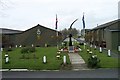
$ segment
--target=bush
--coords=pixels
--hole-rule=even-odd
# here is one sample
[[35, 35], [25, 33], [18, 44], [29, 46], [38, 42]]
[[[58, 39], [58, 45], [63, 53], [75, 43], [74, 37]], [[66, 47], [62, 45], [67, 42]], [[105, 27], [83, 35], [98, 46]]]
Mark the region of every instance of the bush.
[[100, 67], [99, 62], [100, 64], [100, 61], [97, 56], [98, 55], [91, 55], [89, 59], [88, 60], [88, 67], [92, 68], [96, 68]]
[[28, 51], [29, 49], [25, 47], [26, 48], [22, 48], [21, 51], [21, 53], [28, 53]]
[[35, 52], [35, 47], [31, 47], [27, 50], [32, 53]]
[[21, 53], [27, 53], [31, 52], [31, 53], [35, 52], [35, 47], [25, 47], [21, 49]]
[[[27, 58], [25, 59], [29, 59], [29, 54], [27, 53], [31, 53], [35, 52], [35, 47], [25, 47], [21, 49], [22, 57], [22, 59]], [[25, 56], [26, 52], [28, 56], [26, 58]]]

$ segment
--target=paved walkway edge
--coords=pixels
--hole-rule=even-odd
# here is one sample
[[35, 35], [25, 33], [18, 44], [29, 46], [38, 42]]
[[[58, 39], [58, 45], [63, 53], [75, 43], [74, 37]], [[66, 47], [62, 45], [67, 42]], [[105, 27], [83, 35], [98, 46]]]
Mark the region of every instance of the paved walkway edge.
[[73, 70], [89, 70], [87, 67], [87, 65], [81, 56], [77, 53], [68, 53], [69, 57], [70, 60], [73, 68]]

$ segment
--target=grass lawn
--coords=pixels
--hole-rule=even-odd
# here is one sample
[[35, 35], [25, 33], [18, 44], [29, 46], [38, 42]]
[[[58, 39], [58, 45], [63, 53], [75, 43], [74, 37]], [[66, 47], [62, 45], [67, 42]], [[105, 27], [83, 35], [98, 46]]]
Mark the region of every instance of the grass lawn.
[[[59, 59], [56, 58], [57, 52], [57, 51], [56, 47], [36, 47], [36, 53], [35, 51], [36, 57], [35, 59], [34, 57], [34, 53], [29, 53], [25, 55], [25, 57], [29, 57], [29, 59], [21, 59], [22, 55], [20, 51], [21, 51], [21, 48], [14, 48], [12, 52], [11, 50], [8, 54], [10, 59], [10, 63], [6, 64], [5, 63], [5, 56], [4, 58], [5, 53], [3, 50], [2, 56], [2, 60], [3, 58], [2, 63], [2, 68], [5, 69], [16, 69], [21, 68], [19, 69], [24, 68], [28, 69], [43, 70], [56, 70], [61, 69], [61, 68], [63, 61], [63, 56], [66, 55], [67, 57], [67, 61], [68, 65], [70, 65], [70, 61], [68, 57], [67, 53], [61, 53], [61, 58]], [[45, 54], [47, 57], [47, 62], [45, 65], [42, 61], [42, 59]]]
[[[99, 53], [99, 50], [94, 50], [93, 48], [91, 49], [93, 53], [97, 55], [100, 60], [100, 67], [103, 68], [118, 68], [118, 58], [108, 57], [106, 53], [102, 52], [103, 53]], [[86, 49], [82, 48], [84, 47], [82, 45], [81, 48], [83, 51], [79, 53], [85, 61], [87, 64], [88, 60], [88, 59], [90, 55], [91, 54], [87, 53]], [[89, 48], [91, 47], [86, 46]]]

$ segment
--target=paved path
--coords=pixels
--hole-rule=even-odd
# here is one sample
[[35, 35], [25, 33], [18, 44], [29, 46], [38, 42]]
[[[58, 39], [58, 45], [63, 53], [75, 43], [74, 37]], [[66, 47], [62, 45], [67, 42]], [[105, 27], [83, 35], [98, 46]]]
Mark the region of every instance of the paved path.
[[72, 66], [73, 70], [84, 70], [88, 69], [86, 64], [85, 63], [85, 62], [82, 58], [78, 53], [68, 53]]

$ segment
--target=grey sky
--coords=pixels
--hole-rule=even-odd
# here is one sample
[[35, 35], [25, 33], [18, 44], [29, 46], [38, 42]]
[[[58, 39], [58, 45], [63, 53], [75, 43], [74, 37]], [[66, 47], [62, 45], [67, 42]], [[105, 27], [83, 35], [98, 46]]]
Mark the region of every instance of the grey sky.
[[118, 19], [118, 1], [120, 0], [0, 0], [1, 1], [5, 2], [5, 6], [4, 4], [0, 9], [0, 27], [5, 28], [15, 29], [20, 30], [25, 30], [30, 28], [38, 24], [40, 24], [49, 28], [54, 29], [55, 29], [55, 18], [57, 13], [58, 19], [58, 30], [64, 29], [65, 28], [69, 28], [70, 24], [76, 19], [79, 18], [79, 20], [72, 26], [78, 29], [82, 29], [82, 20], [83, 12], [85, 12], [85, 18], [86, 28], [91, 28], [96, 27], [97, 24], [100, 25], [113, 20]]

